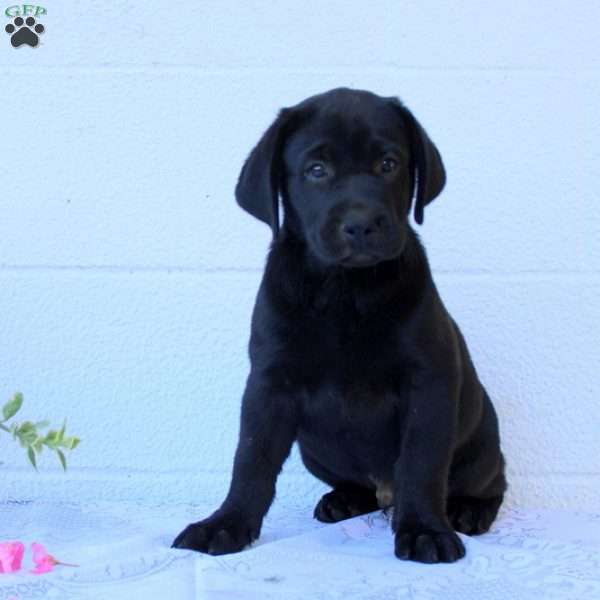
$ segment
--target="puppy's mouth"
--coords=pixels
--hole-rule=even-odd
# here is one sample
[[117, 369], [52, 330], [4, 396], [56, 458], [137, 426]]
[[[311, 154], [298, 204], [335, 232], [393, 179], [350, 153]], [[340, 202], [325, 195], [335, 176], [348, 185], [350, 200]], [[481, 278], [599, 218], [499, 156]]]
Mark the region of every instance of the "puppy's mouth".
[[347, 268], [361, 268], [373, 266], [382, 261], [383, 259], [380, 255], [369, 252], [362, 251], [358, 252], [353, 252], [344, 257], [339, 260], [340, 265]]
[[398, 258], [403, 252], [405, 241], [404, 237], [400, 235], [394, 238], [386, 240], [382, 243], [376, 244], [350, 244], [340, 241], [338, 237], [331, 238], [317, 237], [309, 238], [309, 246], [315, 256], [328, 266], [336, 266], [349, 269], [372, 267], [380, 263]]
[[345, 253], [336, 260], [338, 265], [347, 268], [365, 268], [374, 266], [380, 263], [398, 258], [403, 250], [404, 244], [399, 242], [388, 245], [383, 248], [364, 247], [362, 248], [347, 248]]

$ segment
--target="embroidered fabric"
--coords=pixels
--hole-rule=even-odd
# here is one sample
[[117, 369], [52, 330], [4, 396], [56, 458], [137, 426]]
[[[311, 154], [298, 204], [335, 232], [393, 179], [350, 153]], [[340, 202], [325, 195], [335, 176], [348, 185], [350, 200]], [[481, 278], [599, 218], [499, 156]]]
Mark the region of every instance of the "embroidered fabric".
[[[312, 506], [292, 506], [278, 500], [267, 517], [260, 540], [244, 552], [230, 556], [212, 557], [169, 548], [172, 538], [188, 523], [209, 515], [215, 506], [181, 505], [158, 506], [141, 503], [96, 503], [87, 505], [43, 502], [0, 504], [0, 541], [23, 540], [28, 548], [21, 572], [0, 575], [0, 600], [70, 599], [97, 599], [126, 600], [148, 598], [266, 600], [430, 600], [434, 599], [589, 600], [600, 599], [600, 514], [516, 509], [504, 510], [489, 533], [472, 539], [462, 535], [468, 553], [465, 559], [451, 565], [424, 565], [397, 560], [393, 555], [393, 539], [387, 516], [380, 512], [327, 526], [312, 520]], [[59, 566], [51, 573], [39, 577], [28, 573], [29, 543], [40, 540], [58, 560], [81, 565], [76, 568]]]

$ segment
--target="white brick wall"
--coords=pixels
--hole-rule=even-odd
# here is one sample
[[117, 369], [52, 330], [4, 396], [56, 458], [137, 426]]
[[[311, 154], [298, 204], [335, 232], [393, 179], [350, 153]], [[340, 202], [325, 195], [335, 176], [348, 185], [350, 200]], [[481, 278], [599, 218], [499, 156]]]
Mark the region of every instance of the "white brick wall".
[[[0, 400], [19, 388], [25, 395], [24, 417], [69, 417], [69, 427], [84, 439], [64, 476], [45, 455], [39, 476], [26, 465], [21, 451], [0, 437], [3, 474], [0, 497], [146, 497], [155, 500], [192, 500], [202, 494], [220, 495], [227, 482], [237, 433], [239, 400], [247, 370], [246, 348], [251, 310], [269, 238], [268, 229], [239, 211], [233, 199], [233, 187], [244, 157], [280, 107], [334, 86], [347, 85], [400, 96], [421, 120], [442, 152], [450, 180], [441, 198], [428, 210], [422, 234], [444, 299], [461, 326], [500, 416], [513, 502], [530, 505], [593, 508], [600, 505], [600, 411], [597, 393], [600, 358], [600, 115], [599, 5], [594, 2], [531, 1], [526, 3], [357, 1], [148, 3], [125, 1], [47, 3], [41, 47], [14, 49], [0, 30], [1, 122], [0, 179]], [[319, 489], [294, 456], [286, 466], [281, 488], [291, 495]]]

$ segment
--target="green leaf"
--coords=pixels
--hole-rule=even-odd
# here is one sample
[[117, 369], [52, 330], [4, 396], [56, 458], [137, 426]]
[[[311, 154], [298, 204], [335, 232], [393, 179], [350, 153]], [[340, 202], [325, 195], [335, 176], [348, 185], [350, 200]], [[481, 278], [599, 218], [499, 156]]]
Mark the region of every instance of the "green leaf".
[[66, 459], [63, 452], [61, 450], [57, 450], [57, 453], [59, 457], [60, 461], [64, 471], [68, 470], [67, 469], [66, 463]]
[[29, 459], [34, 468], [37, 470], [37, 467], [35, 453], [32, 447], [29, 447], [27, 452], [28, 456]]
[[80, 438], [74, 436], [72, 437], [65, 438], [64, 443], [63, 441], [63, 446], [70, 450], [72, 450], [76, 448], [80, 443], [81, 442]]
[[50, 426], [49, 421], [45, 420], [35, 422], [27, 421], [20, 423], [3, 424], [21, 409], [23, 402], [23, 397], [21, 393], [15, 393], [12, 399], [2, 407], [2, 412], [0, 420], [0, 431], [4, 431], [9, 434], [25, 448], [29, 460], [34, 468], [38, 469], [36, 456], [42, 453], [45, 446], [56, 452], [64, 470], [67, 470], [66, 452], [61, 449], [73, 450], [81, 443], [79, 437], [65, 435], [67, 423], [66, 418], [59, 430], [50, 430], [45, 434], [39, 430], [45, 429]]
[[19, 434], [25, 434], [30, 432], [31, 431], [35, 431], [35, 426], [32, 422], [28, 421], [24, 421], [18, 428], [18, 429]]
[[27, 421], [22, 424], [16, 431], [17, 435], [22, 446], [26, 447], [30, 446], [35, 443], [38, 436], [37, 432], [33, 423]]
[[3, 421], [7, 420], [14, 416], [20, 409], [22, 405], [23, 401], [23, 397], [21, 393], [15, 393], [12, 399], [7, 403], [3, 407], [2, 411], [4, 419]]
[[59, 432], [55, 430], [52, 430], [47, 433], [45, 437], [44, 442], [49, 448], [56, 449], [59, 445]]
[[44, 443], [43, 437], [39, 436], [38, 436], [32, 446], [36, 452], [36, 453], [41, 454], [43, 449], [43, 441]]

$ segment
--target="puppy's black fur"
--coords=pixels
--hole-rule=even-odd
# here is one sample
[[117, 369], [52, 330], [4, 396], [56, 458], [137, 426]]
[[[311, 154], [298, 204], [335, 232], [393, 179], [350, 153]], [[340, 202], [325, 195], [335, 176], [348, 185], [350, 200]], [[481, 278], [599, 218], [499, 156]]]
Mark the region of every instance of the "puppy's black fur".
[[[240, 206], [272, 227], [274, 238], [254, 311], [250, 344], [251, 369], [242, 403], [241, 428], [230, 490], [221, 507], [205, 520], [189, 525], [175, 540], [173, 546], [217, 554], [240, 551], [258, 537], [264, 517], [274, 497], [276, 478], [295, 440], [308, 471], [334, 488], [317, 503], [315, 517], [330, 523], [392, 505], [396, 556], [428, 563], [455, 561], [464, 555], [464, 546], [454, 530], [474, 535], [488, 530], [501, 504], [506, 487], [496, 413], [476, 373], [462, 335], [440, 300], [422, 247], [408, 220], [412, 204], [416, 222], [423, 223], [424, 207], [444, 189], [445, 173], [440, 154], [421, 126], [399, 101], [362, 91], [338, 89], [308, 99], [293, 108], [283, 110], [245, 161], [235, 193]], [[279, 225], [279, 201], [283, 203], [284, 222]]]

